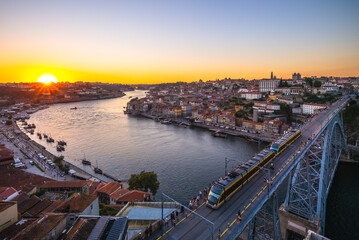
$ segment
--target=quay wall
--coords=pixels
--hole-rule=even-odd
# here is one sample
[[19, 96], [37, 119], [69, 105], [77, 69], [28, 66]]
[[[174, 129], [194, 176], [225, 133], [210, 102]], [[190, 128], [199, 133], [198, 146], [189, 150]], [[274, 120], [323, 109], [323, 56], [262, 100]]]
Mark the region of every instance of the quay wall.
[[[46, 148], [35, 141], [29, 138], [24, 132], [20, 130], [21, 129], [15, 123], [14, 125], [15, 130], [21, 131], [21, 132], [18, 136], [29, 143], [35, 152], [40, 153], [41, 153], [46, 157], [50, 159], [54, 159], [55, 155], [46, 150]], [[96, 178], [105, 183], [109, 182], [109, 180], [105, 180], [101, 179], [97, 176], [86, 171], [80, 168], [68, 161], [64, 160], [63, 161], [63, 165], [67, 166], [71, 169], [72, 169], [81, 174], [84, 175], [88, 176], [89, 178], [92, 177]], [[121, 182], [122, 181], [114, 177], [109, 174], [104, 172], [104, 174], [103, 175], [112, 180], [117, 182]]]
[[[260, 134], [244, 132], [236, 130], [219, 128], [212, 125], [208, 125], [200, 123], [190, 122], [188, 120], [173, 118], [166, 118], [174, 122], [178, 123], [183, 122], [190, 126], [205, 129], [212, 131], [218, 131], [225, 134], [238, 137], [243, 137], [252, 140], [260, 141], [265, 142], [272, 142], [278, 139], [281, 135], [279, 134], [269, 134], [263, 135], [265, 134]], [[136, 112], [135, 116], [139, 115], [153, 120], [158, 119], [158, 117], [145, 113], [140, 112]]]

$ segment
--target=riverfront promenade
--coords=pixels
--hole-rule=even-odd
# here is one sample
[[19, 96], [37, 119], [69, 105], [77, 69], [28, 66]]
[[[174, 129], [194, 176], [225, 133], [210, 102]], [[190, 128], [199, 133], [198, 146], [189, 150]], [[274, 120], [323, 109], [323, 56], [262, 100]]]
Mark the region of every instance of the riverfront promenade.
[[[278, 139], [281, 135], [281, 134], [268, 133], [261, 131], [254, 132], [250, 132], [250, 131], [254, 131], [256, 130], [246, 128], [244, 127], [239, 127], [227, 128], [213, 125], [209, 125], [202, 123], [191, 122], [186, 119], [170, 118], [165, 118], [174, 123], [180, 124], [182, 123], [188, 126], [196, 127], [206, 129], [212, 131], [238, 137], [243, 137], [249, 140], [253, 141], [272, 142]], [[160, 118], [156, 116], [155, 116], [145, 113], [138, 113], [138, 115], [155, 120]]]
[[[0, 123], [0, 142], [2, 143], [13, 152], [15, 159], [18, 159], [27, 167], [23, 170], [28, 172], [57, 180], [73, 180], [74, 178], [68, 175], [63, 174], [58, 168], [52, 168], [40, 160], [37, 153], [42, 153], [46, 157], [52, 160], [54, 156], [50, 153], [46, 151], [43, 147], [29, 139], [24, 133], [15, 134], [14, 131], [19, 130], [14, 122], [11, 126]], [[29, 164], [32, 160], [36, 165]]]
[[[13, 121], [12, 125], [6, 125], [0, 122], [0, 143], [2, 143], [13, 152], [15, 159], [18, 159], [26, 166], [23, 170], [31, 173], [61, 181], [64, 180], [73, 180], [77, 179], [70, 175], [66, 174], [60, 170], [57, 166], [53, 167], [49, 165], [38, 156], [39, 152], [48, 159], [53, 160], [56, 156], [49, 152], [41, 145], [32, 140], [23, 132], [19, 129], [17, 125]], [[118, 180], [110, 176], [109, 177], [103, 176], [98, 177], [94, 174], [91, 174], [78, 167], [70, 162], [63, 161], [68, 165], [78, 173], [87, 179], [94, 178], [106, 183], [114, 180], [116, 181]], [[30, 160], [35, 163], [34, 165], [30, 164]]]

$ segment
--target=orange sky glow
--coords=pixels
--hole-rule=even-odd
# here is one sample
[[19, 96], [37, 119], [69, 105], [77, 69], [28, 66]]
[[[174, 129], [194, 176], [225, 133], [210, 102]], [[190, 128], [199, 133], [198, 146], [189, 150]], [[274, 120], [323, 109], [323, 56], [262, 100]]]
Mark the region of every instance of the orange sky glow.
[[[290, 3], [286, 0], [275, 3], [264, 1], [259, 5], [250, 2], [230, 1], [226, 4], [217, 2], [203, 4], [183, 1], [173, 2], [164, 1], [157, 5], [144, 1], [140, 4], [117, 1], [109, 1], [108, 5], [94, 1], [86, 2], [86, 10], [81, 2], [61, 1], [54, 3], [39, 0], [34, 2], [20, 0], [0, 2], [0, 83], [13, 82], [35, 82], [42, 74], [53, 74], [59, 82], [74, 82], [78, 81], [132, 84], [146, 84], [182, 81], [186, 82], [229, 78], [260, 79], [269, 77], [272, 70], [278, 78], [291, 78], [293, 72], [299, 72], [304, 76], [359, 76], [359, 29], [357, 25], [359, 18], [355, 10], [359, 5], [358, 1], [350, 1], [344, 5], [340, 1], [322, 4], [309, 1]], [[293, 18], [293, 8], [299, 14]]]

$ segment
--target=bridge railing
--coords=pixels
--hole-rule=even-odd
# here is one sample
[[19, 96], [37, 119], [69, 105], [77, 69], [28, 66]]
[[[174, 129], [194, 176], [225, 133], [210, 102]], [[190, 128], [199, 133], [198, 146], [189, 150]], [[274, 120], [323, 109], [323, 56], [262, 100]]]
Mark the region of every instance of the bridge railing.
[[[330, 123], [332, 119], [345, 105], [350, 99], [348, 96], [332, 113], [326, 113], [324, 121], [321, 125], [314, 133], [312, 138], [305, 143], [302, 144], [299, 149], [294, 152], [291, 156], [288, 161], [285, 162], [281, 169], [279, 169], [277, 173], [271, 180], [271, 186], [267, 185], [261, 187], [251, 199], [250, 198], [241, 213], [245, 216], [239, 225], [233, 229], [229, 234], [228, 239], [237, 239], [247, 226], [250, 222], [283, 182], [298, 163], [311, 146], [317, 139], [323, 131], [327, 128]], [[248, 215], [244, 213], [251, 205], [255, 206], [250, 210], [249, 209]], [[302, 125], [301, 128], [306, 127]], [[280, 174], [279, 178], [276, 177]], [[279, 173], [284, 172], [281, 174]]]

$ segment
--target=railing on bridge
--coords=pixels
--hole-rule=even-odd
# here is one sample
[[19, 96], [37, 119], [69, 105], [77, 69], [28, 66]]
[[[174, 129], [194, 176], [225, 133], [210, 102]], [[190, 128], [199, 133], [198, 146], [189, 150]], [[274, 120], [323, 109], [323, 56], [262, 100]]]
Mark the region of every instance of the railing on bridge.
[[[254, 198], [249, 201], [255, 206], [243, 222], [232, 229], [227, 239], [237, 239], [248, 225], [248, 239], [281, 239], [282, 235], [277, 233], [280, 228], [280, 224], [278, 216], [278, 207], [276, 204], [277, 200], [275, 196], [276, 191], [286, 178], [290, 175], [285, 205], [286, 210], [299, 216], [312, 221], [320, 221], [322, 230], [324, 233], [326, 199], [335, 173], [339, 158], [343, 150], [346, 151], [346, 140], [344, 132], [341, 111], [350, 99], [350, 97], [346, 97], [332, 113], [325, 113], [325, 120], [321, 123], [321, 127], [317, 130], [307, 142], [300, 147], [285, 164], [280, 171], [283, 171], [279, 178], [274, 181], [272, 186], [266, 186], [262, 189], [260, 189]], [[268, 194], [262, 193], [267, 188]]]

